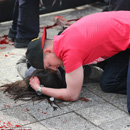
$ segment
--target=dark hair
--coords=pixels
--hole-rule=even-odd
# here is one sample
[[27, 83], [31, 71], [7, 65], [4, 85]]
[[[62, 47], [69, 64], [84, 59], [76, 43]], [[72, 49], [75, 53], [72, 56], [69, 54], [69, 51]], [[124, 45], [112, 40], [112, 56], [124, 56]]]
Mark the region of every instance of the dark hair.
[[[0, 86], [5, 89], [3, 89], [4, 93], [7, 93], [12, 96], [10, 97], [15, 100], [22, 100], [26, 101], [33, 100], [31, 101], [42, 100], [47, 99], [50, 104], [52, 104], [51, 100], [50, 102], [50, 97], [43, 94], [39, 96], [30, 86], [29, 83], [29, 79], [33, 76], [37, 76], [39, 79], [41, 84], [42, 84], [47, 87], [54, 88], [66, 88], [65, 76], [64, 76], [65, 74], [63, 70], [61, 74], [62, 76], [62, 78], [59, 77], [57, 73], [52, 71], [46, 70], [38, 70], [38, 69], [34, 71], [32, 75], [28, 77], [23, 80], [17, 81], [13, 83], [2, 85], [4, 86]], [[56, 104], [60, 101], [55, 99], [53, 103]]]

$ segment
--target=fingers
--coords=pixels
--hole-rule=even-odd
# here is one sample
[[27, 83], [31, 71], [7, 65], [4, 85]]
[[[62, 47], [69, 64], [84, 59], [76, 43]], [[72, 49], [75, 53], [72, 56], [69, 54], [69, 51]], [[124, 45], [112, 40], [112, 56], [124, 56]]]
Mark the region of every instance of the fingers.
[[29, 84], [38, 83], [40, 82], [38, 77], [36, 76], [32, 77], [29, 79]]
[[32, 85], [30, 84], [34, 81], [34, 77], [31, 77], [29, 80], [29, 84]]

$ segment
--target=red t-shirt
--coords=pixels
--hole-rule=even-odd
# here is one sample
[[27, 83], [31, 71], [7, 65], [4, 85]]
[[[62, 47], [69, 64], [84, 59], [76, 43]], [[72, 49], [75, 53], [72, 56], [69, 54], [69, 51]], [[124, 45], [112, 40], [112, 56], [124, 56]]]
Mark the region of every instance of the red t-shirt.
[[121, 51], [123, 51], [130, 47], [130, 11], [113, 11], [111, 12], [105, 12], [97, 13], [90, 15], [84, 17], [76, 22], [64, 31], [61, 35], [57, 36], [54, 37], [53, 41], [54, 51], [57, 56], [62, 60], [65, 68], [66, 73], [69, 73], [76, 69], [82, 65], [90, 64], [99, 62], [104, 60], [116, 54]]

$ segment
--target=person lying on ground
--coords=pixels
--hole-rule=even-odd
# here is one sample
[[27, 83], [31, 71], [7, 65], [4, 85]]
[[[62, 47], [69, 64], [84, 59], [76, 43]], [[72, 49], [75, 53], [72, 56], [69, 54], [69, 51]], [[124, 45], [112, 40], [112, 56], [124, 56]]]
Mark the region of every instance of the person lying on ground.
[[[57, 100], [52, 97], [47, 96], [43, 94], [42, 94], [40, 90], [39, 91], [35, 91], [30, 87], [29, 82], [30, 78], [35, 76], [40, 80], [41, 86], [39, 87], [43, 87], [44, 85], [48, 87], [55, 88], [66, 88], [65, 77], [65, 72], [63, 68], [59, 67], [56, 72], [48, 70], [40, 69], [36, 69], [29, 64], [25, 56], [24, 56], [20, 58], [16, 64], [16, 68], [19, 74], [23, 79], [23, 80], [18, 81], [8, 84], [2, 85], [1, 87], [4, 92], [4, 93], [8, 93], [14, 100], [20, 100], [29, 101], [29, 100], [33, 101], [40, 100], [44, 100], [46, 99], [50, 104], [51, 105], [53, 103], [57, 105], [61, 104], [64, 101]], [[86, 66], [84, 67], [85, 77], [89, 77], [92, 81], [93, 80], [97, 81], [99, 77], [100, 79], [101, 73], [93, 66]], [[99, 76], [95, 77], [95, 73], [99, 74], [97, 75]], [[87, 74], [92, 73], [89, 75]], [[52, 100], [53, 98], [53, 102]]]
[[42, 83], [41, 88], [44, 85], [48, 87], [55, 88], [55, 89], [60, 88], [64, 88], [66, 87], [65, 78], [64, 74], [65, 76], [64, 70], [60, 67], [57, 72], [41, 69], [36, 69], [29, 65], [29, 64], [26, 59], [26, 57], [22, 57], [17, 63], [16, 67], [18, 71], [18, 72], [23, 79], [18, 81], [0, 86], [2, 91], [4, 91], [4, 93], [9, 93], [7, 94], [11, 95], [12, 99], [17, 100], [22, 100], [26, 101], [33, 100], [31, 101], [41, 100], [45, 100], [45, 99], [51, 104], [52, 102], [56, 103], [56, 101], [58, 106], [58, 100], [50, 101], [50, 99], [51, 97], [41, 94], [40, 91], [33, 91], [35, 90], [31, 88], [29, 82], [30, 78], [35, 76], [39, 78], [41, 85]]

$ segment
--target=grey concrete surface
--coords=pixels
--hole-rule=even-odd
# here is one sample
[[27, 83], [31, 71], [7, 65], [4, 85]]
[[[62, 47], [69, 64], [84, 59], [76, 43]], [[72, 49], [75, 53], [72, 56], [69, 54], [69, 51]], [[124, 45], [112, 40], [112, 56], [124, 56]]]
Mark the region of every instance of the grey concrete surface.
[[[27, 101], [29, 102], [23, 101], [17, 101], [17, 102], [12, 99], [7, 95], [0, 91], [0, 129], [10, 128], [14, 127], [16, 130], [26, 128], [24, 129], [39, 130], [130, 130], [130, 118], [127, 112], [126, 99], [126, 95], [113, 94], [107, 93], [102, 92], [98, 82], [90, 82], [85, 84], [83, 88], [80, 97], [88, 98], [88, 102], [80, 100], [72, 103], [65, 103], [68, 104], [64, 106], [55, 110], [45, 101], [31, 103], [33, 102]], [[13, 47], [13, 42], [9, 42], [9, 44], [0, 44], [0, 86], [4, 84], [11, 83], [18, 80], [21, 80], [21, 78], [16, 70], [15, 65], [19, 58], [25, 54], [26, 49], [17, 49]], [[80, 18], [86, 15], [102, 11], [101, 7], [96, 7], [88, 5], [84, 6], [75, 8], [76, 9], [71, 9], [59, 12], [57, 12], [40, 16], [40, 31], [39, 36], [43, 35], [42, 34], [42, 27], [52, 25], [54, 24], [53, 19], [54, 15], [60, 15], [64, 17], [69, 20], [70, 19]], [[9, 29], [11, 25], [11, 21], [8, 22], [0, 23], [0, 37], [8, 34]], [[48, 38], [52, 38], [62, 29], [58, 26], [47, 30]]]

